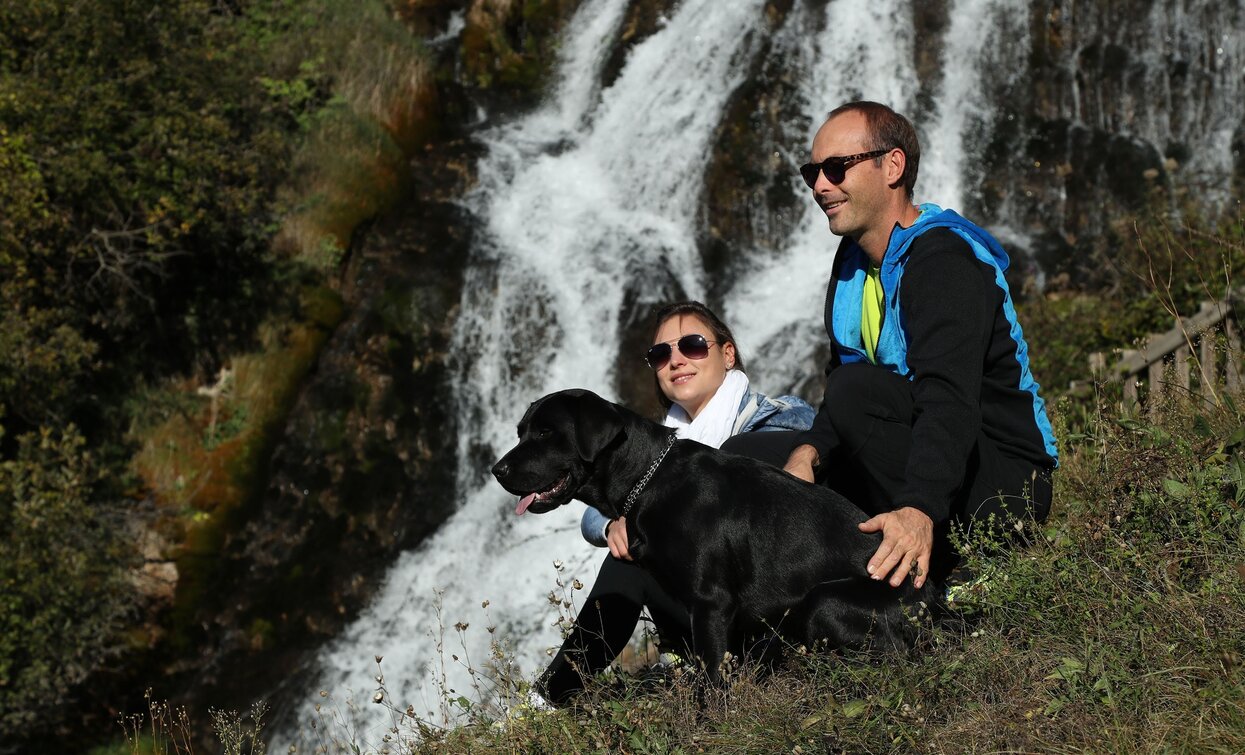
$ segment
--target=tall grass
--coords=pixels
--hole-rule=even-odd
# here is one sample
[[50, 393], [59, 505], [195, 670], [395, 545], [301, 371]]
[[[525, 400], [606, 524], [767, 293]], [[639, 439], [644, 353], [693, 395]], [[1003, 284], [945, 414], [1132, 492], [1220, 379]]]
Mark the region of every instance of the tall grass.
[[[597, 678], [572, 708], [538, 711], [523, 703], [530, 683], [506, 662], [504, 638], [495, 641], [493, 658], [475, 661], [490, 677], [469, 691], [444, 690], [444, 704], [464, 712], [457, 727], [422, 717], [405, 701], [392, 699], [379, 670], [372, 703], [389, 708], [391, 726], [372, 740], [330, 707], [321, 708], [310, 751], [329, 753], [503, 753], [524, 752], [630, 753], [1015, 752], [1245, 752], [1245, 398], [1230, 395], [1220, 409], [1173, 398], [1159, 421], [1121, 417], [1113, 401], [1102, 400], [1075, 414], [1060, 401], [1053, 412], [1063, 441], [1063, 465], [1055, 477], [1055, 511], [1043, 526], [1028, 524], [1030, 546], [1003, 548], [975, 537], [962, 539], [968, 567], [982, 577], [950, 604], [941, 622], [923, 628], [918, 646], [906, 656], [882, 658], [855, 653], [812, 653], [790, 647], [783, 665], [769, 674], [745, 664], [726, 688], [710, 690], [700, 701], [692, 672], [616, 669]], [[455, 662], [470, 662], [447, 646], [442, 649]], [[1060, 418], [1083, 417], [1074, 428]]]
[[330, 96], [318, 110], [304, 114], [309, 136], [297, 156], [285, 197], [290, 209], [277, 240], [278, 248], [320, 270], [334, 272], [357, 226], [389, 208], [403, 190], [409, 157], [440, 129], [433, 64], [418, 39], [391, 16], [385, 3], [375, 0], [347, 3], [318, 0], [303, 10], [304, 33], [285, 38], [293, 48], [288, 54], [299, 60], [297, 73], [290, 72], [291, 81], [311, 81]]

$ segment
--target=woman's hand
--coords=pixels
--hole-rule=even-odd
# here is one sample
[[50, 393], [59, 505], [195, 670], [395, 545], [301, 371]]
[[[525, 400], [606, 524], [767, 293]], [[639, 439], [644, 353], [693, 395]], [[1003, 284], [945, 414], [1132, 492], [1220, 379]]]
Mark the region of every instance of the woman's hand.
[[819, 460], [819, 455], [815, 447], [805, 444], [797, 447], [790, 455], [783, 470], [800, 479], [810, 483], [814, 482], [814, 468]]
[[626, 528], [626, 518], [619, 518], [611, 521], [606, 527], [606, 539], [611, 555], [616, 559], [632, 561], [628, 548], [629, 541]]

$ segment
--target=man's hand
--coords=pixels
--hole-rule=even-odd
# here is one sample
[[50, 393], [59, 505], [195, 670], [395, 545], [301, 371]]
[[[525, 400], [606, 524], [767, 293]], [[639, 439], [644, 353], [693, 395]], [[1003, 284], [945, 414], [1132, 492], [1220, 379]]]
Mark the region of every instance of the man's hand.
[[859, 529], [864, 532], [882, 532], [883, 542], [869, 562], [867, 569], [874, 579], [881, 580], [890, 575], [889, 583], [893, 587], [899, 587], [910, 572], [914, 574], [913, 585], [919, 589], [925, 582], [929, 570], [933, 541], [933, 524], [929, 516], [916, 508], [905, 507], [894, 511], [880, 514], [860, 524]]
[[626, 520], [623, 516], [611, 521], [606, 530], [606, 539], [611, 555], [616, 559], [632, 561], [628, 548], [629, 541], [626, 528]]
[[793, 450], [784, 467], [784, 471], [806, 482], [814, 482], [814, 468], [819, 461], [819, 454], [813, 445], [804, 444]]

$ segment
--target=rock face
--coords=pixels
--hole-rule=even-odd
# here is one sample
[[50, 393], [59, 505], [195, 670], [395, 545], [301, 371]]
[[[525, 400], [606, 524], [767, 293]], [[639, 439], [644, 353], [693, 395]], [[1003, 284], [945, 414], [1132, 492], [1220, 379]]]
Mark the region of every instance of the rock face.
[[210, 699], [236, 706], [294, 668], [300, 652], [329, 636], [366, 602], [384, 565], [398, 553], [420, 542], [447, 517], [453, 505], [455, 432], [446, 379], [445, 356], [471, 230], [454, 201], [469, 182], [470, 145], [460, 142], [442, 146], [417, 160], [415, 196], [356, 237], [341, 288], [348, 314], [330, 340], [294, 409], [269, 464], [267, 494], [253, 515], [225, 541], [219, 591], [203, 610], [208, 662], [196, 669], [195, 687]]
[[967, 210], [998, 223], [1011, 225], [1035, 238], [1033, 253], [1048, 274], [1070, 269], [1075, 277], [1086, 275], [1102, 262], [1112, 219], [1122, 212], [1148, 210], [1157, 187], [1172, 189], [1167, 198], [1173, 208], [1184, 190], [1196, 193], [1199, 204], [1224, 206], [1231, 194], [1240, 195], [1243, 175], [1241, 157], [1245, 143], [1245, 73], [1240, 66], [1245, 49], [1240, 32], [1245, 19], [1245, 7], [1239, 2], [1150, 3], [1146, 2], [1077, 3], [1055, 0], [1035, 0], [1030, 4], [1028, 57], [1017, 71], [1000, 71], [995, 84], [997, 110], [980, 140], [983, 159], [971, 185], [977, 186]]
[[[178, 652], [165, 668], [183, 680], [187, 695], [193, 702], [233, 709], [269, 692], [296, 670], [305, 651], [337, 633], [346, 619], [358, 612], [375, 589], [384, 567], [403, 551], [420, 543], [446, 519], [454, 505], [457, 437], [446, 354], [462, 288], [473, 225], [460, 200], [473, 185], [478, 146], [457, 136], [480, 108], [511, 112], [531, 105], [537, 96], [556, 32], [578, 3], [575, 0], [551, 0], [524, 5], [496, 0], [409, 0], [395, 9], [414, 31], [431, 35], [452, 26], [451, 15], [460, 11], [467, 16], [460, 46], [441, 42], [432, 51], [443, 74], [433, 98], [438, 106], [421, 117], [441, 118], [415, 130], [431, 138], [410, 159], [408, 197], [382, 217], [356, 229], [337, 286], [345, 312], [304, 385], [263, 472], [268, 483], [258, 505], [252, 506], [228, 532], [221, 547], [220, 564], [200, 604], [193, 611], [195, 658]], [[155, 567], [138, 576], [150, 593], [175, 589], [176, 577]], [[173, 576], [173, 585], [152, 580]]]

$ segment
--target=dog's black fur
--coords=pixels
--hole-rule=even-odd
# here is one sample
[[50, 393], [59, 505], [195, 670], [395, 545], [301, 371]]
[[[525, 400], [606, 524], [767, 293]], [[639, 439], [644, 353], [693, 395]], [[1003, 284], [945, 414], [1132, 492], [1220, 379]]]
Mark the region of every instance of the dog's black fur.
[[[903, 606], [930, 601], [931, 585], [916, 590], [908, 579], [900, 589], [870, 578], [864, 567], [881, 542], [881, 535], [861, 533], [857, 525], [869, 518], [858, 508], [829, 488], [804, 482], [760, 461], [723, 453], [694, 441], [676, 441], [626, 516], [630, 555], [690, 610], [694, 651], [714, 680], [727, 650], [739, 654], [748, 639], [775, 629], [788, 641], [813, 647], [824, 642], [831, 647], [864, 646], [890, 651], [910, 646], [914, 630]], [[587, 391], [570, 390], [548, 395], [532, 404], [518, 426], [519, 443], [493, 466], [493, 474], [507, 491], [530, 499], [525, 510], [543, 514], [576, 498], [592, 505], [612, 519], [621, 516], [626, 497], [667, 446], [672, 431]]]

